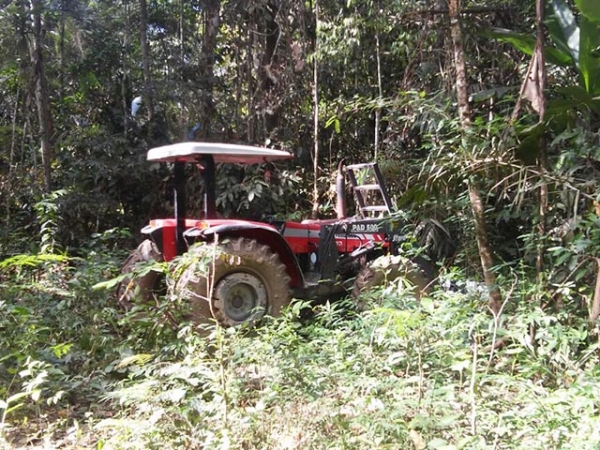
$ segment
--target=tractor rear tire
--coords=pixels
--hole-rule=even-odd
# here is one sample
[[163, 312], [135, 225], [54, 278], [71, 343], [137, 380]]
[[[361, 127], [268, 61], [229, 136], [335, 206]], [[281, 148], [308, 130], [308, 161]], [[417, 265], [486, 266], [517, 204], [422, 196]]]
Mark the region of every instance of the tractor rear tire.
[[[128, 277], [124, 278], [117, 286], [117, 297], [119, 305], [125, 309], [129, 309], [134, 299], [137, 298], [146, 303], [154, 300], [160, 286], [163, 276], [162, 274], [151, 269], [144, 275]], [[125, 274], [133, 272], [137, 266], [142, 263], [161, 262], [163, 258], [156, 245], [150, 240], [145, 240], [132, 252], [125, 262], [121, 270], [121, 274]]]
[[429, 293], [433, 279], [432, 272], [425, 262], [417, 262], [401, 256], [388, 255], [384, 255], [372, 261], [362, 268], [356, 277], [352, 293], [353, 297], [357, 297], [362, 293], [384, 285], [387, 283], [400, 279], [406, 280], [409, 288], [417, 300]]
[[238, 238], [219, 244], [220, 251], [216, 253], [214, 244], [203, 244], [191, 250], [194, 256], [204, 258], [208, 268], [200, 272], [194, 263], [184, 269], [177, 283], [177, 290], [180, 296], [189, 301], [193, 323], [200, 324], [216, 320], [221, 326], [230, 327], [245, 324], [252, 325], [266, 315], [276, 317], [280, 315], [283, 308], [289, 304], [291, 299], [290, 278], [284, 265], [277, 254], [271, 251], [269, 247], [250, 239]]

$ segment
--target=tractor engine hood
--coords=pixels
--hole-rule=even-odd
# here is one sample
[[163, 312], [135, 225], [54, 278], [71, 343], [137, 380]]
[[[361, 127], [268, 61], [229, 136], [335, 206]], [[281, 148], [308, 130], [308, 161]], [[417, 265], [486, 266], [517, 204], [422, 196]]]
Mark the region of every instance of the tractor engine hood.
[[224, 233], [245, 230], [265, 230], [272, 233], [278, 233], [277, 229], [274, 226], [260, 222], [238, 220], [226, 219], [213, 219], [211, 220], [205, 220], [197, 221], [195, 226], [185, 231], [184, 236], [193, 238], [198, 237], [207, 238]]

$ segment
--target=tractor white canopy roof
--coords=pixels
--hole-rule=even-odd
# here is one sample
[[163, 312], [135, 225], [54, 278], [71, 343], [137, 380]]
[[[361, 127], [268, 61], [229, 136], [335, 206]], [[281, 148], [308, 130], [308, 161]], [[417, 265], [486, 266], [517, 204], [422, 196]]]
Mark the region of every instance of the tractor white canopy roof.
[[243, 145], [219, 143], [197, 142], [184, 142], [150, 149], [147, 156], [148, 161], [163, 162], [184, 162], [195, 163], [199, 162], [202, 155], [212, 155], [214, 159], [215, 163], [232, 163], [251, 164], [275, 161], [285, 159], [289, 159], [293, 157], [290, 153], [284, 151], [259, 147]]

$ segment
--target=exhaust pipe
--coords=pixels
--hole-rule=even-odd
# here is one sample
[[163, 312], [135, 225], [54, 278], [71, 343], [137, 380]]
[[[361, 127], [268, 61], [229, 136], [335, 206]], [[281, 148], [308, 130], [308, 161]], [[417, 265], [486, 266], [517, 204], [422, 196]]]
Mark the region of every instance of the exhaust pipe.
[[343, 171], [343, 167], [344, 159], [341, 159], [338, 164], [336, 180], [336, 213], [338, 219], [342, 219], [346, 218], [346, 206], [345, 183], [346, 185], [345, 175]]

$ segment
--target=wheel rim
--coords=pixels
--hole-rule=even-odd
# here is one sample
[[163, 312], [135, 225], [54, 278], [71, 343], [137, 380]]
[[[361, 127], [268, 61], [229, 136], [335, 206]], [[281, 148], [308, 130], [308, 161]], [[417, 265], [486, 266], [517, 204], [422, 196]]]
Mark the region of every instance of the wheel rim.
[[264, 315], [267, 309], [267, 290], [264, 283], [257, 277], [249, 273], [244, 273], [239, 272], [227, 275], [221, 279], [215, 287], [213, 299], [213, 314], [217, 320], [223, 324], [230, 325], [256, 320]]

